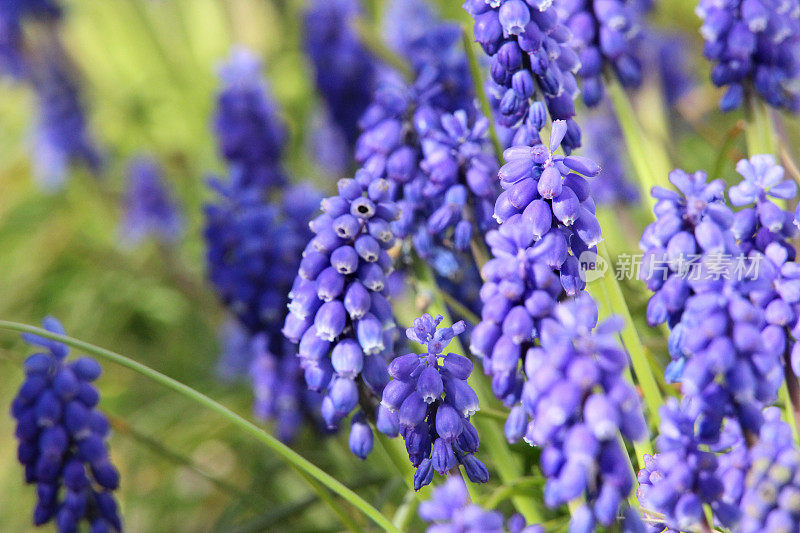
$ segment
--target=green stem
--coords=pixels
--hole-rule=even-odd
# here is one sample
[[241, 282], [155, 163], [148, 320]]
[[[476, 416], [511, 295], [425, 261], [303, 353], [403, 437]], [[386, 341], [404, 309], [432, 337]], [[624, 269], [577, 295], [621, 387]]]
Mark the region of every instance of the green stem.
[[628, 153], [643, 197], [647, 199], [651, 211], [655, 204], [655, 200], [651, 194], [652, 187], [659, 185], [668, 174], [671, 169], [669, 158], [660, 143], [653, 141], [646, 136], [636, 116], [633, 106], [619, 83], [609, 78], [606, 84], [608, 94], [619, 122], [628, 149]]
[[759, 154], [768, 154], [777, 155], [777, 144], [768, 106], [751, 89], [748, 93], [747, 108], [746, 112], [747, 118], [747, 123], [745, 129], [745, 136], [748, 154], [751, 156]]
[[321, 501], [335, 514], [342, 524], [350, 531], [355, 533], [359, 533], [363, 532], [363, 528], [356, 523], [353, 519], [338, 502], [336, 502], [329, 492], [321, 483], [305, 472], [301, 470], [297, 470], [298, 475], [306, 481]]
[[418, 500], [417, 495], [412, 487], [405, 495], [402, 503], [398, 508], [393, 518], [393, 522], [397, 528], [403, 531], [408, 531], [408, 525], [418, 504]]
[[544, 479], [540, 477], [536, 478], [532, 477], [522, 477], [499, 487], [486, 498], [483, 505], [487, 509], [494, 509], [501, 503], [507, 499], [514, 496], [517, 491], [529, 488], [538, 488], [543, 485]]
[[[522, 476], [522, 463], [511, 451], [502, 431], [497, 431], [496, 422], [476, 415], [474, 422], [481, 435], [483, 449], [487, 450], [499, 475], [502, 482], [507, 485]], [[414, 265], [419, 285], [426, 288], [432, 293], [433, 300], [428, 310], [432, 314], [441, 314], [447, 321], [451, 322], [446, 306], [428, 265], [415, 257]], [[543, 510], [535, 500], [519, 496], [513, 496], [512, 501], [517, 510], [525, 517], [528, 523], [541, 523], [543, 515]], [[473, 371], [467, 382], [475, 391], [481, 407], [491, 406], [494, 402], [492, 393], [482, 375], [477, 371]], [[452, 340], [456, 345], [456, 350], [465, 355], [469, 354], [457, 336]]]
[[321, 484], [353, 505], [380, 526], [389, 531], [399, 532], [387, 517], [342, 483], [254, 424], [211, 398], [192, 388], [143, 364], [117, 353], [68, 336], [58, 334], [33, 326], [4, 320], [0, 320], [0, 329], [32, 334], [63, 343], [74, 348], [132, 370], [215, 412], [240, 429], [254, 437], [278, 455], [294, 468], [312, 477]]
[[600, 279], [605, 294], [611, 311], [621, 314], [626, 325], [620, 335], [624, 345], [630, 355], [634, 374], [641, 389], [646, 404], [650, 412], [650, 418], [656, 426], [659, 422], [659, 409], [663, 402], [663, 395], [657, 379], [650, 365], [643, 345], [636, 331], [632, 316], [626, 302], [620, 286], [613, 271], [613, 264], [604, 243], [598, 244], [598, 253], [606, 261], [610, 268]]
[[485, 89], [484, 78], [481, 72], [480, 66], [474, 50], [474, 37], [470, 39], [472, 33], [466, 27], [462, 25], [462, 36], [463, 44], [467, 58], [475, 92], [478, 98], [483, 115], [488, 119], [490, 136], [498, 162], [503, 163], [503, 148], [498, 135], [492, 111]]

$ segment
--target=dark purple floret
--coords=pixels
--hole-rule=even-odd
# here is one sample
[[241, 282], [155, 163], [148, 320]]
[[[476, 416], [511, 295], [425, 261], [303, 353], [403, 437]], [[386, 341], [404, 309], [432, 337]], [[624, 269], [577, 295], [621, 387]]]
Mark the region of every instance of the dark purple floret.
[[726, 91], [720, 102], [720, 108], [724, 111], [735, 109], [742, 105], [746, 90], [755, 90], [764, 101], [775, 107], [795, 111], [800, 110], [800, 89], [797, 82], [800, 77], [800, 2], [796, 0], [731, 0], [723, 3], [713, 0], [700, 0], [696, 12], [704, 20], [700, 32], [705, 40], [704, 55], [715, 64], [711, 72], [711, 80], [717, 87], [726, 87]]
[[148, 158], [138, 158], [130, 163], [128, 170], [129, 183], [126, 198], [125, 213], [122, 225], [122, 236], [127, 243], [135, 244], [150, 236], [154, 237], [167, 244], [175, 243], [183, 231], [183, 218], [181, 213], [165, 183], [162, 169], [155, 160]]
[[[82, 357], [67, 362], [68, 347], [61, 343], [33, 335], [24, 335], [26, 341], [45, 350], [27, 357], [24, 365], [26, 378], [12, 404], [11, 413], [17, 423], [15, 435], [19, 441], [18, 458], [25, 468], [26, 483], [37, 485], [38, 502], [33, 514], [33, 523], [38, 526], [53, 521], [57, 529], [62, 532], [77, 531], [85, 521], [92, 531], [122, 531], [122, 525], [113, 492], [119, 486], [119, 473], [111, 462], [106, 443], [109, 432], [109, 421], [97, 407], [99, 394], [92, 384], [101, 374], [100, 365], [92, 358]], [[49, 317], [43, 321], [43, 327], [51, 332], [63, 335], [65, 331], [56, 319]]]
[[571, 33], [570, 44], [579, 57], [580, 67], [577, 73], [582, 80], [582, 95], [584, 103], [590, 107], [597, 105], [604, 96], [603, 74], [606, 69], [612, 70], [623, 87], [638, 87], [642, 81], [642, 67], [637, 48], [641, 45], [641, 14], [638, 4], [632, 0], [560, 0], [554, 4], [557, 11]]
[[474, 455], [478, 450], [478, 434], [469, 419], [479, 408], [476, 394], [466, 382], [474, 367], [469, 359], [461, 355], [443, 352], [452, 339], [466, 330], [465, 322], [457, 322], [451, 327], [437, 328], [443, 318], [424, 314], [405, 332], [408, 338], [426, 347], [426, 352], [421, 354], [411, 353], [397, 357], [389, 364], [389, 374], [392, 379], [384, 389], [381, 405], [396, 414], [411, 462], [417, 469], [414, 480], [416, 490], [430, 483], [434, 470], [442, 476], [462, 464], [470, 481], [481, 483], [488, 481], [488, 470]]
[[305, 48], [314, 68], [317, 88], [334, 120], [345, 136], [349, 145], [353, 145], [359, 134], [357, 122], [369, 103], [379, 65], [360, 43], [353, 24], [361, 14], [360, 0], [313, 0], [307, 8], [304, 16], [305, 30]]
[[499, 124], [517, 131], [524, 130], [517, 142], [532, 145], [538, 138], [538, 133], [545, 121], [540, 120], [541, 104], [545, 104], [551, 120], [567, 120], [568, 132], [561, 140], [566, 153], [580, 146], [580, 130], [572, 119], [575, 113], [574, 100], [578, 92], [574, 73], [580, 66], [580, 60], [570, 46], [571, 32], [560, 20], [557, 12], [551, 1], [538, 1], [508, 0], [487, 2], [483, 0], [467, 0], [463, 7], [475, 19], [474, 32], [476, 40], [490, 58], [490, 74], [493, 86], [490, 91], [496, 100]]

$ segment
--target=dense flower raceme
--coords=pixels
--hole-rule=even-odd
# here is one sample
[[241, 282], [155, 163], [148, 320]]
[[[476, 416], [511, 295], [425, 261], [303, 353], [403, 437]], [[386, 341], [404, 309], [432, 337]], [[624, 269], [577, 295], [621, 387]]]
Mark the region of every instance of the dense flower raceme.
[[550, 0], [507, 0], [488, 2], [484, 0], [467, 0], [463, 7], [475, 18], [474, 33], [477, 41], [491, 59], [490, 70], [494, 93], [498, 99], [498, 120], [502, 126], [522, 131], [513, 144], [534, 144], [538, 137], [538, 130], [545, 124], [544, 103], [552, 120], [567, 120], [567, 133], [562, 139], [562, 147], [568, 152], [580, 146], [580, 130], [572, 118], [575, 114], [574, 101], [578, 91], [574, 73], [580, 66], [578, 55], [570, 46], [571, 32], [561, 21]]
[[495, 207], [495, 218], [501, 223], [499, 230], [490, 231], [485, 237], [494, 257], [481, 269], [485, 282], [481, 292], [482, 305], [481, 320], [471, 337], [471, 352], [483, 358], [485, 371], [492, 376], [494, 393], [510, 406], [519, 402], [524, 376], [521, 371], [526, 352], [537, 335], [539, 320], [548, 316], [560, 298], [579, 294], [586, 285], [580, 276], [578, 257], [585, 251], [592, 250], [602, 238], [587, 180], [570, 169], [592, 176], [600, 171], [596, 164], [582, 157], [554, 155], [551, 151], [558, 147], [567, 126], [563, 121], [555, 121], [550, 146], [538, 145], [532, 148], [521, 146], [508, 149], [504, 154], [508, 162], [499, 171], [502, 186], [506, 189], [498, 198]]
[[[599, 324], [596, 304], [586, 293], [557, 305], [538, 325], [539, 346], [530, 344], [524, 359], [524, 369], [527, 379], [521, 391], [521, 405], [513, 408], [506, 426], [506, 434], [512, 441], [523, 437], [528, 443], [542, 448], [540, 463], [542, 472], [547, 479], [544, 496], [546, 504], [551, 507], [565, 504], [579, 498], [583, 500], [581, 507], [573, 512], [572, 525], [576, 531], [590, 531], [599, 524], [607, 526], [616, 520], [622, 505], [634, 484], [627, 455], [619, 436], [634, 441], [646, 437], [647, 429], [637, 393], [623, 376], [629, 358], [616, 340], [621, 323], [614, 318]], [[493, 364], [506, 355], [495, 352], [492, 357]], [[519, 324], [512, 319], [503, 323], [518, 329]], [[532, 325], [529, 318], [524, 330], [529, 336]], [[636, 523], [635, 513], [626, 513], [627, 519]]]
[[444, 484], [434, 489], [431, 499], [420, 504], [419, 514], [422, 519], [433, 524], [427, 528], [427, 533], [450, 533], [473, 532], [500, 533], [506, 532], [513, 533], [543, 533], [544, 529], [540, 526], [527, 526], [524, 519], [521, 515], [514, 515], [504, 524], [503, 516], [497, 511], [488, 511], [471, 502], [464, 482], [458, 476], [451, 476]]
[[707, 183], [702, 172], [691, 176], [677, 170], [669, 178], [686, 196], [662, 189], [655, 190], [657, 220], [645, 232], [642, 242], [646, 257], [644, 274], [650, 288], [656, 291], [648, 307], [648, 319], [652, 324], [669, 320], [671, 362], [666, 371], [667, 380], [682, 382], [684, 394], [692, 398], [699, 412], [698, 434], [706, 443], [718, 440], [725, 417], [737, 420], [745, 433], [757, 435], [762, 421], [761, 410], [775, 400], [783, 375], [782, 354], [792, 351], [785, 329], [793, 330], [797, 319], [793, 307], [796, 300], [793, 263], [785, 261], [794, 258], [795, 252], [787, 241], [795, 232], [791, 214], [781, 209], [767, 197], [784, 199], [793, 197], [796, 191], [794, 184], [783, 178], [783, 171], [770, 156], [755, 156], [749, 160], [741, 160], [736, 167], [746, 180], [730, 190], [731, 203], [738, 206], [756, 203], [735, 213], [724, 203], [722, 181]]
[[703, 505], [709, 505], [717, 521], [726, 528], [732, 528], [738, 521], [740, 517], [738, 505], [725, 500], [726, 484], [729, 491], [737, 486], [742, 490], [743, 475], [732, 472], [714, 452], [703, 448], [703, 442], [697, 437], [697, 424], [701, 413], [697, 412], [689, 399], [680, 403], [672, 397], [661, 409], [660, 435], [657, 439], [658, 453], [653, 456], [645, 455], [644, 466], [638, 475], [639, 486], [637, 496], [644, 510], [658, 513], [659, 521], [652, 525], [653, 531], [689, 531], [698, 529], [705, 519]]
[[361, 14], [360, 0], [313, 0], [307, 8], [304, 16], [305, 30], [305, 49], [313, 65], [317, 87], [333, 118], [352, 146], [358, 135], [357, 121], [369, 102], [380, 66], [374, 58], [368, 53], [360, 42], [353, 24]]
[[425, 346], [427, 351], [421, 354], [411, 353], [395, 358], [389, 365], [389, 375], [393, 378], [384, 389], [381, 405], [397, 415], [401, 434], [405, 441], [410, 460], [417, 469], [414, 479], [415, 490], [431, 482], [434, 470], [442, 476], [462, 464], [470, 481], [483, 483], [488, 481], [488, 470], [475, 456], [479, 445], [477, 432], [470, 422], [470, 417], [479, 409], [477, 396], [466, 381], [473, 369], [472, 362], [464, 356], [452, 353], [442, 353], [454, 337], [464, 332], [467, 326], [463, 321], [444, 328], [436, 329], [443, 319], [441, 315], [435, 319], [428, 313], [414, 320], [414, 326], [407, 329], [406, 334], [409, 339]]
[[129, 182], [126, 197], [124, 219], [122, 225], [122, 236], [127, 243], [135, 244], [150, 236], [154, 237], [167, 244], [174, 243], [181, 235], [183, 228], [183, 220], [182, 215], [171, 194], [164, 179], [162, 167], [153, 159], [141, 157], [130, 162], [128, 169]]
[[580, 62], [580, 69], [577, 74], [582, 80], [582, 97], [585, 104], [590, 107], [597, 105], [602, 100], [604, 93], [602, 75], [607, 64], [613, 70], [623, 87], [638, 87], [642, 80], [642, 66], [636, 50], [641, 43], [641, 14], [634, 0], [558, 0], [554, 4], [559, 15], [573, 35], [569, 43], [578, 54]]
[[[41, 525], [53, 519], [58, 530], [64, 532], [78, 531], [81, 522], [86, 521], [94, 532], [120, 531], [122, 527], [113, 493], [119, 484], [119, 473], [111, 463], [105, 441], [109, 432], [109, 421], [96, 407], [99, 400], [98, 392], [91, 384], [101, 373], [101, 367], [92, 358], [82, 357], [67, 362], [68, 348], [64, 344], [32, 335], [25, 335], [26, 341], [45, 350], [28, 357], [24, 365], [26, 378], [12, 404], [11, 413], [17, 422], [16, 436], [19, 440], [18, 458], [25, 467], [26, 482], [37, 484], [38, 501], [33, 516], [34, 524]], [[43, 323], [44, 328], [54, 333], [65, 334], [61, 325], [55, 318], [46, 318]]]
[[725, 2], [714, 0], [700, 0], [697, 12], [704, 22], [700, 30], [705, 40], [704, 55], [715, 64], [711, 72], [712, 82], [719, 87], [728, 87], [719, 105], [724, 110], [731, 110], [741, 106], [747, 86], [753, 86], [760, 97], [770, 105], [794, 111], [800, 110], [800, 4], [797, 0], [732, 0]]
[[286, 143], [285, 126], [279, 118], [277, 109], [270, 95], [266, 82], [262, 77], [260, 59], [251, 51], [238, 47], [218, 70], [223, 85], [217, 96], [217, 105], [214, 117], [214, 128], [218, 138], [220, 153], [229, 164], [231, 187], [240, 188], [255, 186], [265, 189], [285, 184], [286, 178], [279, 163]]
[[[296, 430], [298, 415], [296, 405], [302, 402], [302, 376], [294, 363], [296, 348], [285, 341], [281, 332], [290, 289], [300, 261], [300, 255], [310, 235], [305, 223], [318, 206], [320, 195], [308, 186], [296, 186], [285, 191], [282, 201], [269, 204], [258, 188], [238, 189], [231, 183], [225, 184], [215, 181], [211, 183], [218, 195], [217, 202], [206, 206], [206, 226], [204, 234], [207, 245], [207, 260], [209, 277], [223, 301], [246, 329], [244, 346], [247, 354], [243, 359], [249, 362], [249, 372], [256, 400], [253, 408], [260, 418], [277, 418], [279, 434], [288, 441]], [[281, 392], [277, 393], [269, 389], [272, 383], [281, 383]], [[294, 399], [289, 400], [291, 391], [297, 391]]]
[[[296, 278], [290, 292], [289, 312], [282, 331], [286, 338], [299, 344], [298, 352], [308, 388], [325, 394], [321, 408], [322, 417], [329, 427], [333, 428], [359, 405], [359, 387], [366, 394], [379, 398], [388, 379], [386, 366], [397, 335], [392, 310], [385, 296], [387, 276], [393, 271], [392, 261], [387, 252], [395, 240], [389, 224], [398, 216], [398, 207], [389, 199], [390, 185], [385, 179], [373, 179], [369, 172], [360, 169], [354, 179], [343, 179], [338, 182], [338, 194], [322, 201], [322, 212], [309, 223], [315, 235], [305, 248]], [[352, 446], [360, 451], [372, 447]], [[367, 425], [358, 425], [356, 429], [368, 429]]]
[[458, 252], [467, 250], [474, 227], [486, 231], [491, 225], [491, 204], [498, 191], [495, 180], [497, 166], [487, 139], [488, 122], [485, 118], [469, 119], [470, 114], [463, 110], [448, 114], [434, 104], [432, 99], [443, 90], [436, 77], [436, 70], [427, 70], [411, 88], [394, 77], [386, 77], [375, 94], [374, 100], [361, 119], [361, 125], [364, 130], [357, 144], [355, 157], [373, 177], [387, 179], [391, 187], [390, 196], [398, 202], [402, 217], [391, 225], [398, 238], [410, 237], [416, 251], [422, 258], [430, 261], [436, 271], [445, 277], [458, 275], [459, 266]]
[[432, 5], [424, 0], [391, 0], [383, 16], [383, 32], [389, 45], [409, 62], [418, 76], [425, 76], [435, 78], [439, 91], [431, 97], [431, 104], [449, 113], [459, 110], [473, 111], [475, 94], [465, 52], [461, 43], [462, 28], [457, 24], [443, 21], [434, 10]]

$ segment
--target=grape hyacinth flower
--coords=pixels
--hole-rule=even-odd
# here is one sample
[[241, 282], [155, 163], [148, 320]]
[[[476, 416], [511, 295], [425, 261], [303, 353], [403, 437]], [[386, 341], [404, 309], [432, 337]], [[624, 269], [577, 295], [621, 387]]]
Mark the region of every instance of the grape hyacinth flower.
[[427, 529], [427, 533], [451, 533], [472, 532], [501, 533], [544, 533], [544, 529], [540, 526], [536, 525], [527, 526], [524, 519], [521, 515], [512, 515], [504, 526], [503, 516], [497, 511], [486, 510], [475, 504], [471, 503], [464, 481], [457, 476], [450, 476], [444, 484], [438, 487], [434, 488], [431, 499], [420, 503], [419, 514], [424, 521], [433, 523]]
[[776, 274], [788, 257], [794, 257], [794, 250], [783, 242], [795, 233], [790, 216], [767, 198], [772, 195], [777, 198], [790, 198], [796, 191], [793, 183], [783, 180], [783, 172], [770, 157], [757, 156], [736, 165], [745, 180], [730, 190], [731, 202], [737, 206], [756, 201], [756, 206], [743, 209], [734, 214], [724, 201], [722, 180], [706, 183], [703, 172], [690, 176], [680, 171], [673, 172], [669, 178], [686, 196], [662, 189], [655, 188], [657, 220], [646, 229], [641, 242], [646, 252], [643, 274], [654, 294], [648, 305], [648, 319], [653, 325], [667, 320], [671, 328], [669, 346], [672, 361], [665, 371], [667, 380], [681, 382], [684, 394], [692, 399], [699, 412], [698, 435], [706, 442], [713, 442], [719, 438], [725, 418], [737, 420], [745, 435], [757, 435], [762, 422], [761, 410], [775, 400], [783, 375], [781, 357], [788, 342], [784, 327], [792, 321], [791, 306], [780, 300], [775, 288], [784, 286]]
[[85, 111], [81, 101], [78, 83], [69, 69], [61, 50], [47, 52], [48, 57], [34, 67], [31, 74], [38, 101], [38, 116], [33, 140], [34, 146], [34, 173], [42, 187], [48, 190], [56, 190], [62, 188], [71, 163], [80, 163], [96, 174], [102, 166], [102, 159], [89, 133]]
[[705, 40], [704, 55], [715, 64], [711, 72], [711, 81], [718, 87], [726, 87], [725, 93], [720, 102], [720, 107], [724, 112], [738, 108], [744, 100], [746, 89], [751, 88], [766, 102], [774, 107], [795, 111], [800, 110], [800, 30], [800, 3], [796, 0], [763, 0], [732, 0], [724, 3], [713, 0], [700, 0], [696, 12], [704, 20], [700, 32]]
[[122, 228], [123, 239], [130, 244], [137, 244], [150, 235], [167, 244], [175, 243], [179, 238], [183, 229], [183, 220], [179, 209], [171, 195], [164, 180], [162, 169], [155, 160], [148, 158], [138, 158], [130, 163], [128, 170], [129, 183], [126, 198], [125, 213]]
[[[545, 504], [554, 507], [579, 499], [583, 501], [579, 509], [573, 512], [571, 526], [580, 531], [590, 531], [597, 523], [607, 526], [615, 521], [634, 483], [628, 458], [619, 436], [635, 442], [648, 435], [638, 394], [623, 375], [629, 364], [627, 355], [616, 338], [622, 325], [619, 319], [610, 319], [599, 324], [597, 305], [586, 293], [559, 304], [538, 325], [539, 345], [529, 344], [524, 358], [524, 370], [527, 378], [521, 391], [521, 406], [513, 409], [506, 426], [507, 435], [516, 439], [521, 434], [529, 444], [541, 447], [540, 465], [547, 482], [544, 493]], [[531, 318], [516, 320], [521, 313], [510, 314], [502, 326], [510, 332], [512, 327], [521, 335], [531, 336], [533, 331]], [[506, 360], [516, 363], [518, 348], [498, 342], [491, 361], [495, 366]], [[633, 512], [628, 520], [638, 521]]]
[[393, 226], [398, 237], [411, 236], [417, 252], [423, 259], [432, 261], [435, 270], [445, 278], [455, 278], [463, 268], [457, 257], [458, 252], [468, 251], [474, 230], [485, 232], [497, 225], [492, 218], [493, 203], [499, 191], [495, 181], [497, 162], [491, 153], [487, 137], [488, 120], [482, 117], [471, 125], [465, 111], [459, 110], [454, 115], [444, 114], [431, 121], [421, 140], [422, 150], [421, 171], [410, 182], [403, 184], [401, 199], [398, 204], [401, 209], [401, 217]]
[[442, 353], [454, 337], [464, 332], [467, 326], [462, 320], [449, 327], [436, 329], [444, 318], [440, 315], [435, 319], [427, 313], [414, 320], [414, 326], [407, 329], [406, 334], [409, 339], [425, 346], [428, 351], [421, 354], [411, 353], [397, 357], [390, 363], [388, 370], [392, 379], [384, 388], [381, 405], [397, 415], [401, 434], [405, 441], [410, 460], [417, 469], [414, 478], [415, 491], [431, 482], [434, 470], [442, 476], [462, 464], [470, 481], [481, 483], [488, 482], [488, 470], [474, 455], [479, 445], [477, 432], [470, 422], [470, 417], [479, 409], [477, 396], [467, 382], [473, 367], [472, 362], [464, 356], [452, 353]]
[[334, 121], [342, 131], [349, 145], [353, 146], [359, 134], [357, 123], [369, 102], [380, 66], [359, 41], [353, 23], [361, 14], [360, 0], [314, 0], [309, 3], [304, 16], [305, 30], [305, 50], [313, 65], [317, 87]]
[[[418, 256], [431, 263], [438, 275], [453, 278], [459, 277], [460, 253], [468, 249], [472, 233], [476, 228], [486, 230], [492, 225], [490, 199], [497, 195], [494, 180], [496, 165], [487, 137], [488, 121], [481, 117], [471, 120], [468, 111], [460, 110], [448, 115], [433, 103], [432, 96], [441, 94], [440, 85], [430, 71], [418, 78], [414, 85], [410, 87], [395, 77], [386, 77], [376, 92], [373, 102], [360, 120], [363, 132], [356, 146], [355, 159], [376, 179], [385, 178], [390, 186], [390, 197], [397, 202], [401, 214], [400, 219], [392, 223], [392, 230], [398, 238], [409, 238]], [[473, 105], [472, 115], [478, 115]]]
[[434, 79], [439, 91], [431, 97], [431, 104], [448, 113], [452, 113], [461, 110], [473, 112], [475, 93], [466, 55], [462, 46], [462, 30], [458, 24], [442, 21], [430, 3], [424, 0], [392, 0], [387, 7], [382, 19], [383, 32], [389, 45], [409, 62], [418, 77], [428, 77]]
[[[236, 364], [237, 376], [243, 371], [249, 375], [255, 396], [254, 411], [258, 418], [277, 420], [279, 436], [289, 441], [299, 427], [293, 422], [301, 415], [296, 406], [305, 407], [303, 398], [309, 399], [302, 391], [302, 376], [288, 359], [295, 360], [296, 348], [284, 339], [281, 332], [290, 290], [300, 261], [300, 255], [311, 234], [305, 224], [317, 207], [320, 196], [312, 187], [300, 185], [286, 190], [280, 203], [268, 204], [256, 187], [242, 189], [213, 180], [211, 184], [218, 194], [217, 203], [206, 205], [206, 227], [204, 233], [207, 246], [208, 276], [223, 302], [245, 328], [237, 349], [243, 352], [236, 357], [242, 361]], [[272, 382], [281, 384], [281, 393], [268, 390]], [[289, 399], [290, 391], [295, 393], [295, 399]]]
[[652, 326], [665, 322], [672, 326], [678, 323], [689, 296], [695, 288], [702, 289], [700, 282], [690, 287], [688, 276], [689, 258], [707, 253], [733, 253], [735, 246], [729, 232], [734, 216], [724, 199], [724, 182], [719, 179], [707, 182], [705, 172], [699, 171], [692, 175], [678, 169], [670, 173], [669, 180], [681, 193], [659, 187], [653, 187], [652, 195], [657, 200], [654, 209], [656, 220], [645, 229], [639, 244], [643, 252], [641, 277], [654, 294], [648, 303], [647, 320]]
[[604, 95], [603, 72], [606, 66], [610, 67], [623, 87], [630, 88], [638, 87], [642, 81], [642, 68], [640, 59], [637, 54], [637, 48], [641, 39], [641, 14], [634, 1], [628, 0], [561, 0], [554, 3], [557, 12], [571, 33], [570, 44], [578, 55], [580, 63], [578, 74], [582, 81], [581, 85], [583, 101], [589, 107], [593, 107], [600, 103]]
[[575, 296], [584, 289], [585, 283], [580, 274], [579, 256], [585, 252], [594, 252], [602, 237], [599, 225], [596, 219], [588, 181], [576, 172], [594, 177], [600, 170], [597, 164], [583, 157], [553, 154], [566, 132], [567, 126], [564, 121], [555, 121], [549, 147], [542, 145], [531, 147], [519, 146], [508, 149], [504, 154], [508, 162], [499, 171], [502, 186], [505, 190], [497, 199], [494, 216], [500, 223], [499, 230], [489, 231], [485, 237], [493, 256], [481, 270], [485, 281], [480, 294], [483, 305], [480, 322], [472, 334], [470, 348], [473, 354], [483, 358], [484, 370], [491, 376], [494, 393], [510, 407], [518, 403], [524, 377], [521, 372], [528, 349], [538, 335], [540, 321], [548, 316], [562, 296]]
[[309, 223], [314, 235], [306, 247], [290, 293], [289, 312], [282, 331], [287, 340], [299, 344], [298, 352], [308, 388], [325, 394], [321, 407], [322, 418], [329, 428], [336, 428], [341, 420], [359, 405], [359, 387], [363, 386], [367, 392], [379, 398], [388, 378], [386, 369], [387, 359], [393, 347], [396, 328], [391, 308], [385, 296], [387, 278], [394, 268], [387, 251], [395, 241], [389, 224], [398, 216], [398, 208], [389, 198], [389, 183], [382, 179], [374, 180], [368, 172], [360, 169], [354, 179], [343, 179], [338, 181], [338, 194], [322, 201], [322, 213]]
[[286, 141], [286, 132], [270, 94], [266, 82], [261, 76], [261, 62], [257, 55], [243, 48], [236, 48], [218, 71], [223, 85], [217, 96], [217, 106], [214, 118], [214, 129], [218, 138], [220, 152], [229, 165], [231, 186], [235, 188], [257, 186], [265, 190], [285, 184], [286, 180], [280, 164]]
[[[33, 514], [33, 523], [38, 526], [53, 520], [58, 530], [64, 532], [77, 531], [81, 522], [86, 521], [93, 531], [122, 531], [121, 522], [113, 492], [119, 486], [119, 473], [110, 460], [106, 442], [109, 432], [109, 421], [97, 407], [100, 395], [91, 383], [99, 377], [102, 368], [95, 360], [84, 356], [67, 362], [68, 347], [59, 342], [27, 334], [23, 336], [28, 343], [45, 349], [28, 357], [24, 365], [26, 378], [11, 406], [11, 414], [17, 420], [16, 435], [19, 441], [18, 458], [25, 468], [26, 483], [37, 484], [38, 501]], [[56, 319], [49, 317], [43, 321], [43, 328], [54, 333], [64, 335], [64, 330]]]
[[499, 102], [497, 120], [501, 125], [521, 132], [513, 144], [533, 144], [538, 138], [538, 132], [546, 121], [543, 103], [553, 121], [566, 120], [568, 133], [561, 138], [562, 146], [567, 153], [580, 146], [580, 130], [572, 118], [575, 114], [574, 101], [578, 91], [574, 74], [580, 66], [580, 60], [569, 44], [571, 33], [560, 19], [550, 0], [505, 0], [501, 2], [487, 2], [483, 0], [467, 0], [463, 7], [475, 19], [474, 32], [476, 40], [490, 58], [490, 71], [494, 92]]
[[661, 417], [660, 434], [657, 440], [658, 454], [644, 456], [644, 467], [638, 474], [639, 487], [637, 493], [638, 499], [645, 512], [652, 511], [661, 515], [653, 530], [662, 531], [665, 527], [672, 531], [686, 531], [699, 528], [705, 520], [703, 505], [708, 505], [722, 526], [732, 528], [739, 521], [739, 508], [724, 500], [726, 480], [730, 489], [734, 485], [730, 476], [724, 477], [721, 460], [715, 453], [703, 449], [701, 440], [697, 436], [696, 428], [699, 414], [687, 399], [680, 403], [674, 398], [670, 398], [660, 411]]
[[780, 411], [776, 408], [769, 408], [764, 413], [765, 423], [762, 427], [758, 441], [750, 451], [751, 465], [746, 478], [746, 487], [741, 501], [742, 519], [738, 531], [745, 533], [770, 532], [791, 532], [800, 530], [800, 453], [796, 448], [790, 427], [780, 419]]

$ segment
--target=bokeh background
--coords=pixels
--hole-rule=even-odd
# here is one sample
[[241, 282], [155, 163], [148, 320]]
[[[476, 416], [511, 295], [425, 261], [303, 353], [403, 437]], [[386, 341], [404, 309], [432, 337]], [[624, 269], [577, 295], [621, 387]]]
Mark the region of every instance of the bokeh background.
[[[214, 371], [220, 349], [218, 333], [226, 315], [205, 279], [202, 206], [209, 195], [205, 178], [224, 171], [209, 122], [217, 88], [216, 66], [238, 43], [262, 55], [265, 74], [291, 134], [286, 168], [296, 180], [308, 179], [330, 192], [339, 176], [327, 175], [308, 154], [307, 125], [318, 104], [307, 59], [302, 53], [302, 0], [73, 0], [63, 2], [66, 12], [60, 33], [82, 79], [91, 130], [108, 164], [99, 179], [75, 167], [65, 188], [57, 193], [43, 192], [32, 177], [30, 144], [35, 102], [28, 84], [0, 79], [0, 318], [36, 324], [48, 313], [60, 318], [72, 336], [118, 351], [180, 380], [243, 413], [249, 413], [252, 397], [247, 383], [221, 383]], [[119, 498], [128, 531], [338, 531], [341, 523], [296, 474], [250, 438], [231, 429], [223, 421], [125, 369], [106, 364], [100, 382], [103, 409], [112, 419], [111, 454], [123, 477]], [[708, 82], [708, 65], [703, 61], [693, 0], [664, 0], [654, 19], [660, 27], [681, 32], [683, 44], [693, 52], [689, 67], [699, 84], [668, 117], [660, 113], [660, 88], [648, 85], [634, 98], [643, 126], [669, 146], [673, 164], [689, 170], [706, 168], [728, 177], [743, 151], [743, 137], [727, 136], [741, 117], [716, 112], [717, 93]], [[160, 159], [187, 221], [181, 244], [170, 249], [149, 241], [130, 248], [120, 244], [119, 223], [127, 160], [144, 152]], [[401, 506], [406, 490], [380, 446], [365, 463], [350, 455], [343, 437], [319, 438], [308, 430], [294, 444], [298, 451], [389, 512]], [[4, 412], [0, 418], [0, 531], [29, 531], [35, 489], [24, 485], [15, 450], [12, 419]], [[31, 351], [12, 334], [0, 331], [0, 406], [8, 406], [22, 378], [20, 361]], [[444, 18], [469, 22], [457, 0], [435, 0]], [[367, 21], [377, 27], [384, 0], [369, 0], [364, 10]], [[627, 242], [609, 243], [617, 252], [636, 249], [636, 235]], [[633, 308], [645, 305], [630, 281], [626, 286]], [[797, 139], [796, 124], [782, 120], [788, 139]], [[652, 345], [656, 357], [665, 349], [660, 342]]]

